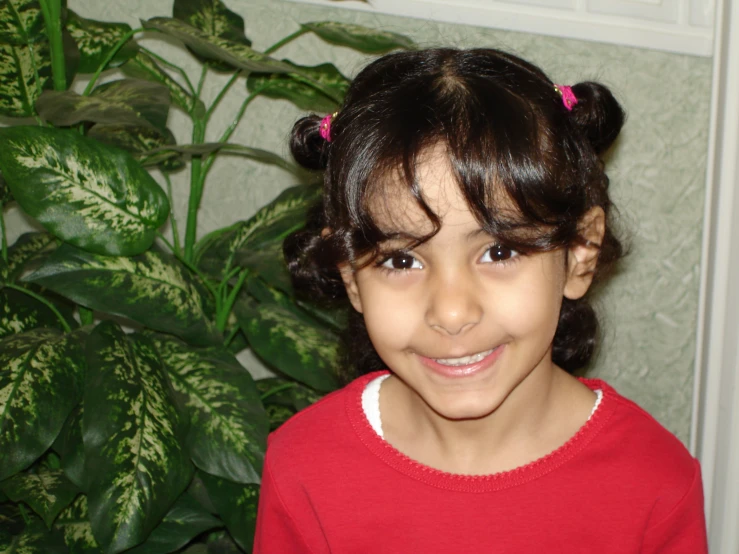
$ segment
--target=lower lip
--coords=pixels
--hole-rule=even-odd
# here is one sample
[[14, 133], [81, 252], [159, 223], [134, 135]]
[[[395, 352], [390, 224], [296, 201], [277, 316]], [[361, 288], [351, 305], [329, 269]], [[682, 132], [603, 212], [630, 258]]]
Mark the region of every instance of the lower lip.
[[433, 370], [433, 371], [446, 377], [457, 378], [472, 376], [486, 369], [494, 364], [504, 349], [504, 345], [500, 345], [480, 361], [465, 365], [454, 366], [442, 364], [431, 358], [417, 355], [423, 364]]

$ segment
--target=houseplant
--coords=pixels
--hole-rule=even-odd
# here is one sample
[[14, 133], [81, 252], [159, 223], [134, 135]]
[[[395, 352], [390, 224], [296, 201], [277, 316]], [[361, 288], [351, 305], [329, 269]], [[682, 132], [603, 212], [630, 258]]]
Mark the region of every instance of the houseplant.
[[[89, 20], [67, 9], [60, 0], [1, 0], [0, 5], [0, 113], [9, 125], [0, 130], [0, 204], [15, 202], [43, 228], [8, 246], [2, 221], [0, 281], [0, 552], [103, 552], [107, 553], [228, 552], [250, 549], [267, 431], [338, 384], [335, 352], [340, 320], [294, 297], [281, 255], [282, 238], [302, 225], [307, 208], [317, 199], [318, 187], [303, 183], [287, 190], [249, 219], [199, 237], [197, 222], [205, 181], [216, 157], [225, 153], [279, 166], [305, 182], [306, 176], [275, 153], [229, 142], [251, 100], [261, 95], [288, 100], [305, 110], [331, 111], [338, 107], [349, 82], [333, 65], [301, 66], [270, 54], [303, 34], [312, 33], [331, 43], [373, 53], [413, 46], [406, 37], [333, 22], [309, 23], [263, 52], [251, 48], [242, 19], [219, 0], [175, 0], [172, 15], [143, 21], [141, 28]], [[142, 34], [166, 37], [189, 49], [203, 67], [197, 78], [133, 40]], [[217, 142], [204, 141], [213, 111], [231, 90], [245, 81], [249, 94]], [[171, 207], [170, 173], [189, 169], [188, 212], [182, 233]], [[255, 382], [233, 353], [249, 346], [278, 376]], [[170, 108], [184, 112], [192, 123], [192, 142], [177, 145], [168, 126]], [[203, 81], [214, 70], [231, 76], [210, 106], [202, 102]], [[108, 68], [118, 68], [126, 76], [102, 83], [99, 76]], [[83, 93], [72, 91], [76, 76], [92, 75]], [[171, 224], [171, 241], [160, 231], [165, 223]], [[167, 186], [165, 191], [150, 174], [156, 171]]]

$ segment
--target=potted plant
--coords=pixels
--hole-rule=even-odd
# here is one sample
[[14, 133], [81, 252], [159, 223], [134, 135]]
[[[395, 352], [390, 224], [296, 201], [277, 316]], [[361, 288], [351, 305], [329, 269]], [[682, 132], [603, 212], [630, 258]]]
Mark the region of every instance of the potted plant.
[[[149, 19], [139, 28], [90, 20], [65, 8], [61, 0], [3, 0], [0, 4], [0, 112], [8, 125], [0, 129], [0, 205], [15, 202], [43, 228], [8, 245], [2, 217], [0, 284], [0, 552], [200, 553], [250, 551], [266, 434], [298, 410], [337, 387], [336, 340], [342, 321], [294, 296], [281, 254], [283, 237], [304, 224], [306, 211], [318, 199], [318, 186], [303, 183], [286, 190], [252, 216], [199, 238], [197, 222], [205, 181], [217, 156], [226, 153], [278, 166], [305, 183], [311, 181], [290, 162], [269, 151], [231, 143], [232, 134], [254, 97], [286, 98], [304, 110], [335, 111], [350, 81], [332, 65], [301, 66], [271, 55], [287, 43], [309, 32], [333, 44], [374, 53], [413, 46], [404, 36], [333, 22], [309, 23], [263, 52], [253, 49], [244, 32], [244, 20], [218, 0], [175, 0], [172, 16]], [[197, 78], [133, 40], [142, 33], [174, 39], [198, 58], [202, 69]], [[216, 143], [204, 141], [214, 110], [235, 86], [245, 83], [250, 93]], [[190, 169], [187, 221], [178, 222], [173, 213], [170, 173]], [[278, 375], [255, 382], [233, 354], [248, 346]], [[192, 123], [192, 142], [178, 145], [167, 126], [171, 108], [185, 113]], [[202, 102], [203, 81], [214, 70], [231, 76], [210, 106]], [[71, 89], [77, 75], [92, 75], [82, 94]], [[102, 72], [117, 67], [126, 77], [101, 83]], [[167, 186], [164, 190], [150, 174], [158, 171]], [[161, 232], [170, 223], [172, 241]]]

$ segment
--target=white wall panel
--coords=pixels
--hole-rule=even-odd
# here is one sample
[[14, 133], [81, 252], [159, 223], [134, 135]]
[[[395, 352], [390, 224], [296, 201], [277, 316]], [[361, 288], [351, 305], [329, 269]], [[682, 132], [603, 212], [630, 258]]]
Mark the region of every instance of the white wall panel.
[[713, 24], [715, 0], [372, 0], [368, 2], [319, 0], [289, 0], [299, 2], [340, 8], [398, 15], [447, 22], [593, 41], [711, 57], [713, 50]]

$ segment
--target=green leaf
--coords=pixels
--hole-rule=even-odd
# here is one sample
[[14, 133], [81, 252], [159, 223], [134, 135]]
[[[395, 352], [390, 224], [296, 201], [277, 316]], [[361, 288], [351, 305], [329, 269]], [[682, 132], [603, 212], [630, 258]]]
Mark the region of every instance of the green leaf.
[[327, 63], [314, 66], [301, 66], [294, 64], [288, 60], [282, 60], [292, 66], [298, 74], [320, 84], [324, 90], [331, 92], [331, 97], [312, 86], [304, 79], [297, 78], [293, 75], [254, 73], [250, 74], [247, 79], [247, 87], [250, 92], [258, 91], [263, 95], [271, 98], [288, 100], [303, 110], [319, 112], [335, 112], [341, 104], [336, 99], [342, 100], [347, 92], [350, 82], [333, 64]]
[[200, 472], [200, 475], [208, 491], [209, 496], [226, 525], [229, 532], [241, 548], [250, 553], [253, 545], [254, 539], [259, 492], [259, 485], [241, 485]]
[[84, 367], [83, 342], [85, 334], [82, 330], [64, 335], [53, 329], [38, 329], [22, 334], [11, 336], [0, 342], [0, 449], [4, 460], [0, 467], [0, 480], [7, 478], [28, 466], [46, 451], [59, 433], [68, 415], [80, 400]]
[[69, 505], [79, 492], [76, 486], [65, 478], [61, 470], [50, 471], [40, 467], [34, 472], [26, 472], [17, 474], [9, 479], [0, 483], [0, 487], [10, 499], [16, 502], [24, 502], [38, 514], [49, 528], [61, 511]]
[[70, 554], [100, 554], [102, 551], [94, 537], [90, 523], [87, 497], [81, 494], [69, 507], [62, 511], [55, 523], [55, 528], [61, 531]]
[[43, 522], [33, 517], [31, 521], [20, 534], [13, 536], [9, 534], [5, 535], [0, 532], [0, 554], [67, 554], [67, 550], [64, 544], [62, 535], [56, 531], [48, 531], [44, 526]]
[[137, 335], [128, 336], [114, 323], [107, 321], [98, 325], [89, 337], [87, 350], [88, 368], [84, 400], [83, 431], [86, 459], [85, 469], [90, 483], [88, 497], [91, 524], [96, 538], [109, 554], [115, 554], [143, 542], [170, 507], [173, 501], [186, 487], [192, 476], [192, 467], [182, 445], [183, 425], [174, 403], [170, 386], [155, 349], [145, 337]]
[[82, 427], [83, 409], [81, 405], [77, 409], [73, 410], [67, 419], [61, 431], [51, 447], [58, 453], [61, 458], [61, 466], [66, 477], [80, 489], [87, 489], [86, 477], [84, 471], [84, 464], [85, 460], [82, 433]]
[[[108, 144], [125, 150], [136, 156], [139, 161], [149, 157], [151, 152], [168, 145], [174, 145], [175, 137], [168, 128], [163, 132], [152, 127], [143, 127], [126, 125], [106, 124], [96, 124], [88, 131], [87, 136]], [[176, 153], [171, 157], [159, 162], [164, 170], [172, 170], [184, 167], [184, 163]]]
[[13, 200], [12, 195], [1, 173], [0, 174], [0, 209], [8, 204]]
[[268, 433], [268, 421], [252, 377], [231, 354], [221, 348], [195, 349], [177, 340], [160, 335], [151, 337], [168, 373], [174, 389], [182, 399], [190, 420], [187, 445], [191, 458], [197, 467], [209, 473], [242, 483], [259, 483]]
[[35, 113], [34, 106], [42, 91], [52, 87], [50, 49], [48, 41], [42, 41], [19, 45], [7, 44], [0, 43], [0, 115], [11, 117], [32, 117]]
[[166, 194], [147, 172], [127, 153], [81, 136], [75, 132], [43, 127], [17, 127], [0, 128], [0, 168], [14, 196], [25, 212], [34, 217], [54, 235], [74, 245], [97, 253], [115, 255], [134, 255], [148, 249], [154, 241], [156, 230], [168, 219], [169, 205]]
[[273, 73], [294, 71], [292, 67], [257, 51], [244, 44], [222, 38], [209, 35], [193, 26], [176, 19], [161, 17], [157, 17], [141, 22], [145, 28], [158, 30], [181, 41], [200, 57], [225, 63], [234, 68], [250, 71]]
[[[173, 17], [198, 29], [208, 36], [229, 41], [238, 44], [251, 46], [251, 41], [244, 35], [244, 21], [242, 17], [231, 11], [219, 0], [175, 0], [173, 7]], [[193, 52], [203, 63], [209, 62], [214, 69], [225, 71], [230, 70], [230, 65], [216, 62], [214, 63], [211, 58], [199, 56]]]
[[[104, 22], [84, 18], [71, 10], [67, 10], [66, 28], [78, 46], [80, 53], [80, 60], [78, 68], [79, 73], [94, 73], [103, 62], [110, 51], [126, 34], [132, 30], [128, 24]], [[134, 41], [130, 40], [118, 51], [107, 67], [118, 67], [137, 53], [138, 47]]]
[[264, 403], [269, 403], [282, 405], [291, 407], [298, 411], [302, 410], [319, 400], [322, 396], [321, 394], [296, 382], [278, 377], [259, 379], [256, 384]]
[[0, 294], [0, 339], [16, 334], [22, 333], [43, 327], [57, 329], [64, 332], [64, 327], [55, 314], [43, 303], [19, 291], [11, 289], [1, 289]]
[[57, 239], [52, 235], [48, 233], [38, 232], [23, 233], [8, 250], [8, 260], [7, 264], [0, 260], [0, 283], [13, 283], [31, 263], [41, 259], [47, 254], [52, 251], [57, 247], [58, 243]]
[[352, 24], [332, 21], [322, 21], [302, 24], [303, 28], [312, 32], [324, 40], [332, 44], [348, 47], [369, 54], [381, 54], [396, 49], [413, 49], [417, 46], [407, 37], [403, 35]]
[[56, 251], [33, 273], [27, 276], [24, 280], [38, 284], [91, 309], [126, 317], [153, 329], [177, 335], [195, 344], [206, 345], [218, 344], [223, 340], [209, 317], [212, 312], [210, 300], [200, 284], [183, 265], [170, 255], [151, 250], [135, 257], [117, 257], [103, 256], [84, 251], [65, 244]]
[[145, 52], [139, 51], [121, 68], [125, 74], [138, 79], [143, 79], [159, 83], [165, 86], [169, 89], [172, 101], [182, 110], [199, 117], [205, 113], [205, 107], [201, 100], [196, 100], [191, 94], [168, 74], [165, 70], [161, 68], [154, 58]]
[[194, 538], [204, 532], [219, 527], [223, 527], [223, 522], [209, 513], [193, 498], [186, 493], [180, 496], [162, 521], [153, 531], [147, 540], [141, 545], [130, 550], [125, 554], [167, 554], [183, 547]]
[[262, 297], [258, 303], [245, 294], [241, 294], [234, 307], [235, 313], [242, 329], [246, 335], [253, 350], [262, 358], [278, 370], [318, 391], [327, 392], [337, 388], [338, 338], [333, 332], [313, 319], [289, 301], [287, 297], [275, 289], [270, 289], [255, 279], [248, 279], [249, 292], [254, 295], [256, 286], [267, 290], [272, 300]]
[[23, 45], [38, 39], [44, 32], [44, 21], [38, 0], [4, 0], [0, 4], [0, 41], [8, 44]]
[[[195, 257], [197, 265], [208, 275], [219, 279], [228, 274], [232, 267], [236, 266], [240, 256], [248, 260], [248, 254], [271, 248], [275, 242], [281, 244], [286, 236], [305, 225], [305, 218], [308, 210], [320, 199], [321, 189], [313, 186], [299, 185], [285, 190], [273, 201], [259, 210], [253, 217], [246, 221], [238, 223], [226, 229], [218, 230], [204, 237], [197, 246]], [[270, 251], [275, 254], [274, 248]]]
[[84, 96], [71, 91], [45, 91], [37, 101], [36, 108], [40, 117], [56, 126], [72, 126], [82, 122], [86, 122], [144, 127], [162, 130], [166, 128], [169, 106], [169, 89], [163, 85], [150, 81], [135, 79], [123, 79], [110, 82], [96, 88], [90, 96]]

